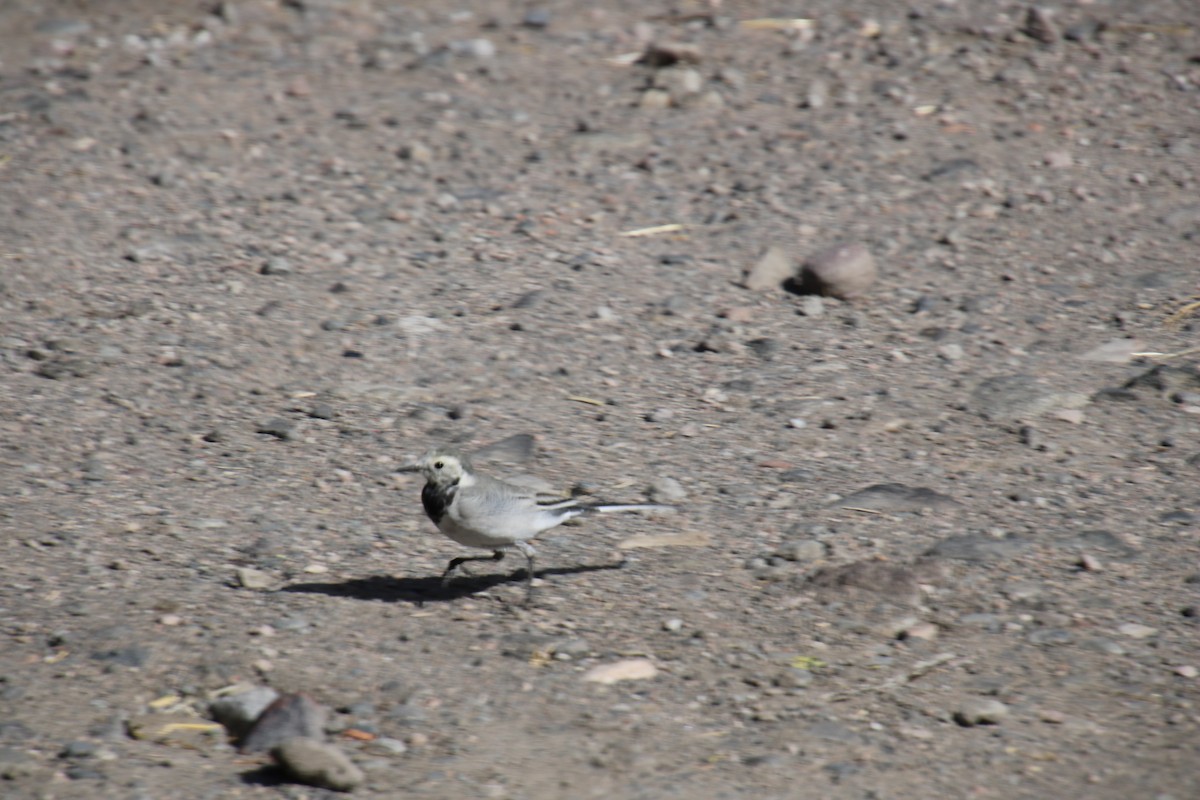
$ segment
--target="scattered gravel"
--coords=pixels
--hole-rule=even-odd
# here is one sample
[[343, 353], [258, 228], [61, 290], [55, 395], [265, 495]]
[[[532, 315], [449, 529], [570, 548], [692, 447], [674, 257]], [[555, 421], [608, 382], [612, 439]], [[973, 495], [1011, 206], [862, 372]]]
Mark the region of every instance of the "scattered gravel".
[[[0, 795], [7, 797], [311, 797], [351, 788], [358, 797], [696, 797], [1056, 797], [1079, 786], [1098, 798], [1200, 797], [1197, 655], [1200, 408], [1197, 161], [1200, 150], [1195, 2], [1026, 4], [848, 2], [787, 9], [741, 4], [434, 3], [367, 0], [120, 3], [0, 3], [0, 442], [0, 559]], [[671, 503], [677, 514], [609, 515], [539, 537], [535, 603], [523, 607], [523, 559], [510, 556], [442, 586], [447, 560], [474, 552], [436, 534], [420, 508], [420, 480], [398, 468], [433, 445], [452, 445], [552, 496]], [[287, 770], [267, 760], [289, 749]]]

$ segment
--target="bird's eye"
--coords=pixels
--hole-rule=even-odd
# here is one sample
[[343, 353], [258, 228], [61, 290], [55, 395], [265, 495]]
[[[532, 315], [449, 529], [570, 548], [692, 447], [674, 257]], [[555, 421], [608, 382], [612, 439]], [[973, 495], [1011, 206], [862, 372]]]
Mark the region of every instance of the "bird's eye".
[[437, 470], [443, 469], [445, 465], [443, 461], [437, 461], [434, 465], [435, 469], [439, 469]]

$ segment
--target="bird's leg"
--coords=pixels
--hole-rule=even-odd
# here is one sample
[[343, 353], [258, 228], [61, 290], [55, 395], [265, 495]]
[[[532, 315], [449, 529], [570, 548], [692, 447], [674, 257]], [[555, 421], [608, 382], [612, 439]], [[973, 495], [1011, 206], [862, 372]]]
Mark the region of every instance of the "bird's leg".
[[466, 569], [462, 567], [463, 564], [474, 561], [491, 561], [495, 562], [503, 559], [505, 554], [503, 550], [497, 550], [490, 556], [471, 556], [457, 557], [451, 560], [447, 568], [442, 575], [442, 583], [443, 587], [448, 585], [452, 579], [453, 574], [457, 569], [465, 574], [469, 574]]
[[526, 593], [525, 605], [531, 604], [533, 593], [533, 582], [535, 566], [535, 558], [536, 552], [533, 547], [524, 541], [516, 541], [513, 546], [520, 551], [527, 558]]

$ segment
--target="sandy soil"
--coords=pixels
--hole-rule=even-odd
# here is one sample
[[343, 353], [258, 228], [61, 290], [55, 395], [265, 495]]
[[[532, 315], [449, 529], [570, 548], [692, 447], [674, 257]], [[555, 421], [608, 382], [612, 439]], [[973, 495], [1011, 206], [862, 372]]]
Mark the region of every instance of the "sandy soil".
[[[1200, 795], [1200, 353], [1200, 21], [1193, 0], [1061, 2], [1042, 15], [1020, 4], [983, 2], [641, 3], [300, 0], [81, 2], [9, 0], [0, 12], [0, 796], [16, 798], [319, 798], [333, 793], [297, 781], [213, 723], [212, 697], [234, 685], [303, 693], [329, 712], [318, 737], [360, 769], [354, 796], [373, 798], [1194, 798]], [[442, 589], [437, 576], [459, 549], [422, 516], [419, 479], [395, 470], [433, 444], [474, 449], [519, 433], [537, 436], [531, 458], [492, 457], [480, 467], [622, 502], [661, 498], [682, 506], [674, 517], [608, 516], [542, 538], [535, 604], [524, 609], [521, 558], [506, 559]], [[773, 246], [787, 269], [845, 242], [868, 249], [879, 277], [851, 301], [746, 285], [745, 274]], [[635, 666], [630, 679], [600, 684], [593, 669]], [[812, 24], [753, 22], [786, 13]]]

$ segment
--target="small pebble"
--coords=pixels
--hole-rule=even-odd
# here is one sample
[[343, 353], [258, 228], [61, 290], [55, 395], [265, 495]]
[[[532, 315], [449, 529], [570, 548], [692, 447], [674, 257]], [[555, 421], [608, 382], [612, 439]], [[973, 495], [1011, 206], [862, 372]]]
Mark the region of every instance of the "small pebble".
[[663, 423], [668, 422], [675, 417], [675, 413], [672, 409], [666, 408], [660, 408], [652, 411], [646, 415], [646, 420], [653, 423]]
[[1158, 633], [1157, 629], [1138, 623], [1124, 623], [1117, 628], [1118, 632], [1125, 636], [1136, 639], [1145, 639], [1153, 636]]
[[823, 317], [825, 313], [825, 304], [823, 298], [818, 295], [805, 295], [800, 301], [798, 309], [798, 313], [802, 316], [814, 319]]
[[683, 626], [683, 620], [676, 618], [671, 618], [663, 622], [663, 630], [670, 632], [677, 632], [681, 630]]
[[648, 490], [648, 494], [654, 501], [668, 503], [681, 501], [687, 497], [687, 492], [676, 479], [664, 476], [655, 479], [651, 484]]
[[237, 582], [241, 587], [252, 590], [260, 591], [268, 589], [273, 584], [273, 579], [271, 575], [263, 571], [246, 567], [239, 567], [236, 571]]
[[939, 631], [937, 624], [929, 622], [920, 622], [905, 629], [900, 636], [904, 639], [912, 639], [924, 641], [931, 641], [937, 638]]
[[475, 38], [475, 39], [455, 41], [450, 42], [448, 46], [451, 51], [459, 55], [463, 55], [482, 60], [492, 59], [496, 54], [497, 50], [495, 45], [491, 40], [484, 38]]
[[775, 550], [775, 555], [787, 561], [796, 562], [806, 562], [819, 560], [825, 556], [825, 545], [818, 541], [810, 539], [785, 542]]
[[962, 703], [959, 708], [954, 714], [955, 721], [965, 727], [987, 724], [997, 724], [1007, 716], [1009, 712], [1008, 707], [1000, 701], [990, 698], [970, 698]]
[[1200, 675], [1200, 669], [1192, 665], [1180, 665], [1173, 670], [1175, 674], [1188, 679], [1193, 679]]

